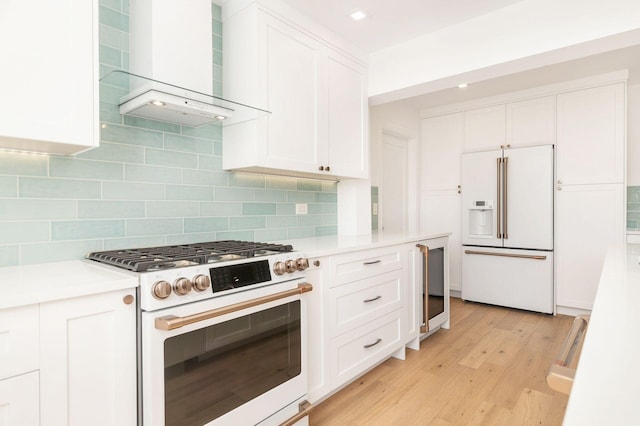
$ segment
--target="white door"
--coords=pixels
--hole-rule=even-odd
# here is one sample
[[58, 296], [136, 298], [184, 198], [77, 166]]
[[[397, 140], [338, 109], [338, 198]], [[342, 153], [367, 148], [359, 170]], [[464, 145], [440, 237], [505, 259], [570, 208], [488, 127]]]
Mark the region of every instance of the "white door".
[[553, 173], [553, 147], [549, 145], [504, 150], [503, 171], [504, 187], [506, 191], [503, 201], [503, 217], [504, 247], [528, 249], [553, 250], [553, 198], [554, 194]]
[[390, 232], [405, 232], [408, 227], [408, 140], [383, 132], [381, 152], [381, 166], [379, 196], [379, 211], [380, 229]]

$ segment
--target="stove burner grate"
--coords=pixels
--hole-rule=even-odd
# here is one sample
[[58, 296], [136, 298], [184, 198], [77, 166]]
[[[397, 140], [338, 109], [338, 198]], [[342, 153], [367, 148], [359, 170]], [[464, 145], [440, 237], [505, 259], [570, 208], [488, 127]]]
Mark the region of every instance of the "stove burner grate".
[[292, 246], [288, 245], [230, 240], [168, 246], [93, 252], [87, 255], [88, 259], [100, 262], [135, 272], [141, 272], [180, 267], [201, 264], [217, 263], [235, 259], [247, 258], [294, 251]]

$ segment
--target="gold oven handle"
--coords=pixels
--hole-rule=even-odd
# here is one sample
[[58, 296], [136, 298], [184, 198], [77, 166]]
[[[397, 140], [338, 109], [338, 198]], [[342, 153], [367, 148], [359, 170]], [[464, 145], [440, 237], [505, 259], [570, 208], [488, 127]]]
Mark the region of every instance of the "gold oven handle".
[[313, 287], [310, 283], [299, 283], [297, 288], [265, 296], [219, 308], [199, 313], [181, 317], [170, 315], [155, 318], [155, 328], [161, 330], [172, 330], [184, 326], [206, 320], [242, 310], [288, 297], [312, 291]]
[[281, 424], [280, 426], [291, 426], [300, 420], [309, 415], [309, 413], [313, 410], [314, 406], [306, 400], [303, 400], [299, 405], [299, 412]]

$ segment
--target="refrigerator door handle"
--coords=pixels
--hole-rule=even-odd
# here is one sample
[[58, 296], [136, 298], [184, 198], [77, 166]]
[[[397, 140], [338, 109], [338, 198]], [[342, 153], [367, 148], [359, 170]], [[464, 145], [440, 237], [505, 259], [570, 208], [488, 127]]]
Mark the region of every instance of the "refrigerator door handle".
[[546, 260], [548, 256], [544, 255], [529, 255], [521, 254], [505, 253], [489, 252], [470, 250], [465, 250], [463, 253], [473, 255], [480, 255], [495, 256], [504, 257], [519, 258], [537, 260]]
[[501, 229], [501, 181], [500, 176], [501, 178], [501, 166], [502, 158], [498, 156], [496, 164], [497, 165], [496, 194], [496, 216], [497, 214], [496, 221], [496, 227], [497, 229], [496, 236], [499, 240], [502, 238]]
[[503, 162], [503, 238], [508, 240], [508, 157], [504, 157]]

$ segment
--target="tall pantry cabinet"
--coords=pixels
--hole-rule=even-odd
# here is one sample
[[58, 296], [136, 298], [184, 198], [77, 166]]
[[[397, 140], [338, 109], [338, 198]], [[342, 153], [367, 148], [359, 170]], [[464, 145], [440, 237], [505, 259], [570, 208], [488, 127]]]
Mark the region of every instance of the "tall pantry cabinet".
[[423, 232], [451, 232], [451, 290], [460, 290], [460, 210], [459, 186], [461, 153], [522, 146], [554, 144], [556, 149], [555, 234], [554, 248], [555, 258], [556, 304], [560, 311], [591, 310], [606, 249], [612, 245], [620, 245], [624, 242], [625, 112], [625, 78], [619, 72], [614, 75], [599, 77], [549, 86], [422, 112], [422, 141], [420, 163], [420, 224]]
[[624, 244], [625, 113], [625, 86], [623, 82], [565, 93], [557, 95], [557, 139], [556, 204], [556, 259], [557, 305], [588, 310], [592, 309], [600, 273], [608, 246]]

